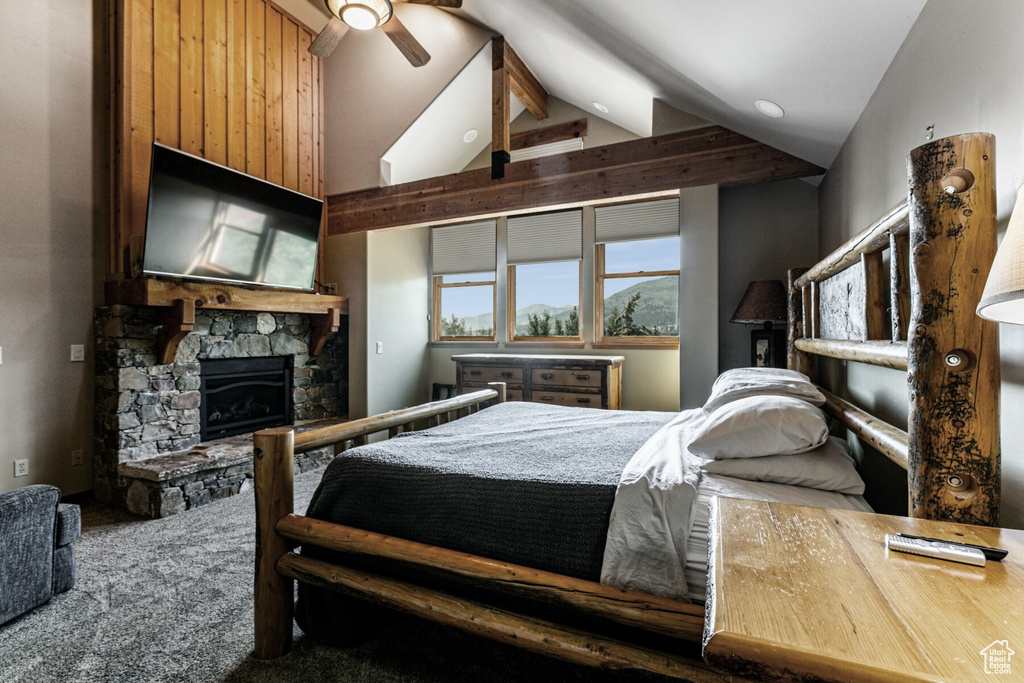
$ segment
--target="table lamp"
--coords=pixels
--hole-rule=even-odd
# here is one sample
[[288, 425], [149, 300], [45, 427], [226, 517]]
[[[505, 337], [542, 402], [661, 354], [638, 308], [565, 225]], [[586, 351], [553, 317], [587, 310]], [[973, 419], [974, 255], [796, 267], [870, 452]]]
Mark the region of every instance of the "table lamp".
[[977, 308], [977, 315], [990, 320], [1024, 325], [1024, 184], [1018, 188], [1016, 202], [1004, 237], [998, 249], [980, 301]]
[[749, 324], [763, 324], [763, 328], [751, 330], [751, 365], [758, 367], [785, 367], [786, 353], [785, 328], [773, 329], [773, 323], [786, 323], [788, 316], [788, 305], [785, 287], [781, 280], [759, 280], [750, 282], [731, 319], [732, 323]]

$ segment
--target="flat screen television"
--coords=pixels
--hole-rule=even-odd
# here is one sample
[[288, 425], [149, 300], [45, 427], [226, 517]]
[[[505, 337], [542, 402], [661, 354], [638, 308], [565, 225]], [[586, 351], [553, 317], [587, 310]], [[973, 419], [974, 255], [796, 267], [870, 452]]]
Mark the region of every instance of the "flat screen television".
[[153, 148], [143, 262], [144, 274], [302, 290], [313, 290], [323, 201], [154, 142]]

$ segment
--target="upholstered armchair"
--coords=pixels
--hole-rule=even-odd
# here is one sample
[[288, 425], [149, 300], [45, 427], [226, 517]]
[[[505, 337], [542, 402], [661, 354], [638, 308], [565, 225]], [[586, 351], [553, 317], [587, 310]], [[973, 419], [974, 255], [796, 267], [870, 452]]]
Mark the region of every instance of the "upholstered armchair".
[[53, 486], [33, 485], [0, 495], [0, 625], [46, 603], [56, 594], [69, 590], [75, 583], [75, 552], [73, 542], [79, 537], [81, 525], [79, 506], [60, 503], [61, 492]]

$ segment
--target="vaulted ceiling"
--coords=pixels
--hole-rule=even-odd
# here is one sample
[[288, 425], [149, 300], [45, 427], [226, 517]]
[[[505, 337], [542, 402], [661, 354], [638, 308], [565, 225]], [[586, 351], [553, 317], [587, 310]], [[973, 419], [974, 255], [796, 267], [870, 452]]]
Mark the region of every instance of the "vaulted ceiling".
[[[823, 2], [816, 0], [589, 0], [465, 0], [462, 10], [445, 10], [504, 35], [552, 95], [641, 136], [651, 135], [652, 108], [655, 98], [825, 167], [831, 164], [919, 14], [926, 0], [859, 0], [855, 2]], [[779, 104], [786, 115], [770, 119], [754, 106], [760, 98]], [[432, 52], [445, 47], [427, 36], [416, 35]], [[607, 107], [607, 113], [595, 110], [595, 102]], [[308, 0], [314, 7], [322, 8], [322, 0]]]

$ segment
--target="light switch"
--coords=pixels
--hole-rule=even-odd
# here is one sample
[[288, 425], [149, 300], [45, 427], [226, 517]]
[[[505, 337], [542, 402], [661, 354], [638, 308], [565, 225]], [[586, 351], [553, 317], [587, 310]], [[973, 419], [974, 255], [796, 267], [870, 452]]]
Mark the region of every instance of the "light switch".
[[0, 347], [0, 365], [2, 365], [2, 347]]
[[378, 354], [382, 354], [383, 352], [383, 343], [382, 341], [378, 341], [377, 343], [376, 341], [376, 353]]
[[84, 345], [71, 345], [71, 349], [70, 360], [74, 362], [81, 362], [85, 360], [85, 356]]

